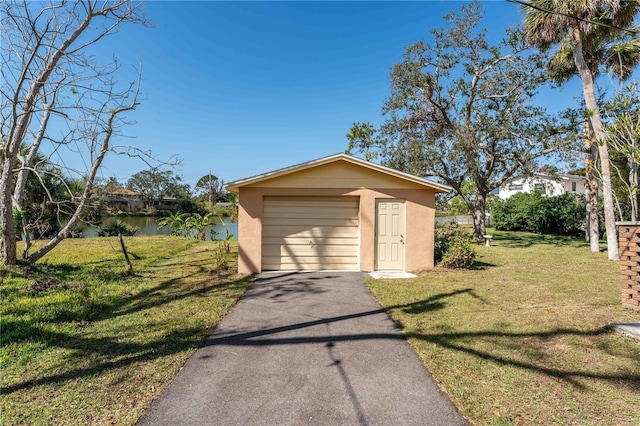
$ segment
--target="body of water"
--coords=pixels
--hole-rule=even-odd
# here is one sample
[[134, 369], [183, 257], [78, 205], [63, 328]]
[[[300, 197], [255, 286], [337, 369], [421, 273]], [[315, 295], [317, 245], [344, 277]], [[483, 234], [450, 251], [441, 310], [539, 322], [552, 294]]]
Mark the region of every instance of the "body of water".
[[[115, 217], [103, 217], [101, 225], [105, 226], [112, 222], [119, 220], [131, 226], [139, 229], [135, 235], [170, 235], [170, 230], [167, 226], [158, 230], [158, 221], [162, 217], [138, 216], [119, 216]], [[206, 237], [209, 241], [211, 233], [211, 228], [218, 233], [217, 238], [223, 240], [226, 236], [225, 229], [220, 222], [220, 218], [212, 218], [214, 225], [207, 226]], [[227, 218], [223, 218], [227, 228], [234, 239], [238, 239], [238, 222], [232, 222]], [[82, 230], [83, 237], [94, 237], [98, 236], [98, 227], [92, 226], [88, 226]]]

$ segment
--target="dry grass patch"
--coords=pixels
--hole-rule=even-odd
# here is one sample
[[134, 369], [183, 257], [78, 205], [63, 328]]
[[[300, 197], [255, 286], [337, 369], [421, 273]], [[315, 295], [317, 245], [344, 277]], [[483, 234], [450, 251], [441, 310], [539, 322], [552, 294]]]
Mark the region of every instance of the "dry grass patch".
[[606, 261], [606, 253], [592, 254], [580, 240], [520, 233], [493, 232], [495, 244], [489, 248], [478, 246], [479, 260], [476, 270], [464, 271], [437, 270], [425, 273], [416, 279], [395, 281], [367, 280], [375, 296], [401, 326], [427, 367], [465, 415], [475, 424], [519, 424], [639, 425], [640, 415], [640, 341], [612, 332], [608, 326], [611, 322], [640, 321], [640, 314], [621, 309], [618, 263]]
[[[117, 240], [100, 238], [66, 241], [34, 269], [4, 271], [4, 282], [1, 287], [3, 303], [0, 311], [2, 326], [1, 424], [134, 424], [148, 406], [167, 386], [183, 364], [250, 284], [250, 278], [216, 271], [218, 245], [173, 237], [135, 237], [125, 239], [134, 267], [134, 276], [127, 276]], [[57, 283], [48, 289], [32, 291], [33, 281]], [[231, 255], [228, 262], [236, 262]]]

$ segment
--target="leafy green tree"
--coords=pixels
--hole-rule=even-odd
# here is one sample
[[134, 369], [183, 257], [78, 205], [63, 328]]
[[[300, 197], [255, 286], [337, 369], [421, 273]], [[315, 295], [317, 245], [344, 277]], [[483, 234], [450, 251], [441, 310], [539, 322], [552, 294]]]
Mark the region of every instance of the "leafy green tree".
[[44, 164], [36, 169], [38, 173], [32, 173], [26, 181], [25, 186], [21, 219], [24, 219], [25, 226], [22, 227], [22, 237], [29, 243], [30, 235], [37, 239], [48, 238], [60, 231], [63, 222], [69, 219], [75, 208], [73, 197], [81, 193], [82, 189], [68, 181], [61, 179], [62, 172], [52, 165]]
[[[349, 134], [349, 151], [361, 152], [368, 158], [379, 156], [386, 165], [421, 176], [436, 176], [451, 186], [473, 214], [474, 222], [473, 239], [481, 240], [485, 232], [485, 213], [487, 197], [491, 192], [517, 173], [535, 168], [536, 159], [554, 154], [571, 143], [571, 135], [575, 133], [575, 126], [571, 120], [563, 121], [546, 113], [545, 109], [535, 104], [536, 90], [549, 80], [544, 69], [549, 57], [528, 47], [520, 30], [511, 28], [497, 45], [489, 45], [486, 30], [478, 28], [483, 12], [481, 5], [475, 1], [444, 17], [451, 24], [445, 28], [432, 30], [433, 45], [421, 41], [405, 48], [404, 61], [393, 66], [391, 77], [391, 95], [382, 110], [388, 117], [376, 134], [371, 135], [371, 124], [355, 123]], [[476, 188], [472, 197], [462, 187], [469, 180]]]
[[109, 236], [116, 236], [120, 235], [125, 236], [133, 236], [139, 231], [139, 227], [132, 226], [118, 219], [115, 220], [110, 222], [99, 227], [97, 232], [99, 237], [100, 236], [104, 237]]
[[[30, 173], [26, 174], [19, 170], [14, 172], [14, 176], [22, 188], [20, 208], [15, 203], [14, 208], [14, 214], [16, 229], [16, 238], [24, 240], [25, 244], [22, 257], [26, 258], [32, 246], [32, 239], [50, 238], [59, 232], [72, 215], [76, 206], [75, 197], [79, 196], [84, 191], [84, 181], [67, 178], [60, 168], [51, 163], [44, 155], [36, 152], [31, 161]], [[24, 143], [21, 148], [21, 157], [28, 155], [29, 147]]]
[[220, 180], [215, 176], [210, 173], [209, 174], [202, 176], [197, 182], [194, 188], [195, 194], [207, 202], [207, 206], [210, 210], [214, 204], [225, 199], [224, 180]]
[[128, 189], [136, 191], [142, 194], [147, 208], [150, 208], [153, 200], [160, 200], [167, 197], [172, 197], [180, 199], [187, 199], [191, 197], [190, 186], [182, 183], [182, 177], [174, 174], [172, 170], [163, 170], [159, 168], [152, 168], [150, 169], [141, 171], [131, 176], [126, 185]]
[[492, 211], [495, 229], [513, 231], [526, 231], [544, 234], [563, 235], [581, 235], [584, 222], [584, 203], [573, 194], [565, 194], [549, 197], [543, 195], [537, 190], [531, 193], [518, 193], [505, 200], [497, 201]]
[[118, 189], [123, 189], [123, 185], [113, 176], [108, 178], [104, 184], [99, 184], [98, 186], [102, 191], [106, 193], [110, 193]]
[[[456, 193], [449, 201], [449, 213], [452, 215], [468, 215], [472, 213], [467, 202], [465, 202], [465, 199], [473, 201], [476, 193], [476, 185], [471, 181], [466, 180], [461, 186], [461, 191], [467, 196], [464, 198]], [[497, 198], [497, 195], [492, 192], [487, 195], [486, 204], [487, 209], [490, 210], [492, 205]]]
[[[595, 93], [594, 71], [601, 64], [607, 62], [595, 47], [604, 45], [603, 41], [613, 40], [620, 36], [620, 28], [628, 28], [632, 26], [640, 5], [638, 1], [612, 0], [608, 1], [594, 0], [577, 1], [531, 0], [523, 8], [525, 34], [530, 43], [544, 51], [555, 45], [565, 46], [565, 50], [570, 50], [575, 66], [575, 70], [581, 79], [589, 129], [588, 134], [593, 136], [593, 142], [597, 148], [600, 162], [607, 240], [608, 259], [613, 260], [619, 259], [608, 146], [605, 136]], [[593, 53], [591, 64], [584, 52]], [[619, 66], [618, 71], [622, 74], [629, 71]], [[616, 59], [621, 63], [622, 52]]]

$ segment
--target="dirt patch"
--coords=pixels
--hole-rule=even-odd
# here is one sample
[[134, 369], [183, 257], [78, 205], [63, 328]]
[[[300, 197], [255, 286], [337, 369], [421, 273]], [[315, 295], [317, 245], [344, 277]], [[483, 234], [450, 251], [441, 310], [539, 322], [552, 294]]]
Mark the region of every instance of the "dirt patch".
[[36, 280], [31, 283], [27, 288], [28, 291], [33, 294], [37, 294], [48, 291], [64, 290], [75, 289], [80, 289], [84, 288], [84, 284], [80, 282], [64, 282], [52, 277], [42, 280]]

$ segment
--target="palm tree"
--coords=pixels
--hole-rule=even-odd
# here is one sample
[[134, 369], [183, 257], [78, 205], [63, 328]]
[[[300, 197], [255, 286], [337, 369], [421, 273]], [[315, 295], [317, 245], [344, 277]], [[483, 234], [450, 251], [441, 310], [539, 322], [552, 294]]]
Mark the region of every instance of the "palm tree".
[[[612, 32], [610, 28], [597, 25], [591, 33], [585, 35], [582, 45], [583, 55], [593, 79], [595, 81], [603, 66], [622, 82], [628, 79], [640, 61], [640, 40], [627, 32]], [[593, 133], [591, 123], [587, 122], [585, 126], [586, 145], [585, 145], [586, 157], [585, 161], [586, 177], [587, 220], [587, 234], [591, 252], [599, 252], [599, 232], [597, 208], [598, 185], [597, 178], [598, 148], [596, 144], [591, 143], [595, 137]], [[553, 57], [548, 67], [549, 75], [558, 83], [565, 83], [578, 73], [570, 39], [566, 38], [560, 44], [559, 49]]]
[[162, 218], [158, 220], [158, 229], [168, 226], [171, 232], [171, 235], [177, 236], [184, 233], [186, 227], [185, 223], [185, 219], [188, 215], [186, 213], [182, 213], [179, 211], [172, 214], [171, 212], [169, 216]]
[[186, 228], [191, 231], [195, 231], [195, 238], [202, 241], [206, 240], [206, 228], [212, 224], [211, 219], [214, 213], [208, 213], [203, 216], [197, 213], [195, 213], [188, 217], [185, 221]]
[[[599, 154], [602, 180], [608, 255], [609, 260], [618, 260], [619, 258], [608, 148], [594, 90], [594, 74], [585, 55], [598, 39], [607, 40], [615, 39], [621, 28], [629, 28], [633, 23], [640, 6], [637, 1], [611, 0], [532, 0], [523, 7], [525, 15], [524, 25], [525, 35], [531, 44], [543, 50], [548, 50], [551, 46], [560, 45], [570, 46], [576, 71], [581, 79], [589, 124]], [[592, 62], [598, 65], [604, 62], [604, 58], [593, 57]]]

